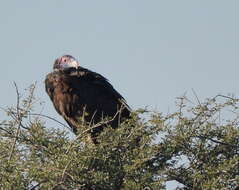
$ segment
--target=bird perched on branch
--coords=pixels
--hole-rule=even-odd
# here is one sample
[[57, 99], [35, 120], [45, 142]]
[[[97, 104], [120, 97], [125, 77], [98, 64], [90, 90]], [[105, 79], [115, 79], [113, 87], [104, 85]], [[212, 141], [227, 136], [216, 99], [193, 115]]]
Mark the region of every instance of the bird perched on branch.
[[[65, 55], [56, 59], [53, 67], [54, 71], [50, 73], [46, 76], [45, 83], [46, 92], [47, 92], [56, 110], [66, 121], [73, 130], [76, 135], [78, 130], [82, 125], [83, 123], [92, 126], [99, 123], [98, 127], [92, 128], [91, 132], [91, 137], [94, 139], [103, 129], [105, 127], [109, 125], [115, 129], [119, 124], [130, 116], [130, 109], [125, 100], [113, 87], [106, 78], [99, 74], [82, 67], [79, 62], [72, 55]], [[104, 118], [109, 118], [108, 122], [100, 123]]]

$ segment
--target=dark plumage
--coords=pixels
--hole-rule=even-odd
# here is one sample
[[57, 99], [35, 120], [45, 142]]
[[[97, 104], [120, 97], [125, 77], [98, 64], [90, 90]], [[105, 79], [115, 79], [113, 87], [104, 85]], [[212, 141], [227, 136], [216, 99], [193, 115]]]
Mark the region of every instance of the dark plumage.
[[[45, 84], [46, 90], [58, 113], [63, 117], [76, 134], [78, 129], [81, 125], [80, 118], [84, 117], [84, 121], [89, 124], [95, 124], [99, 122], [104, 118], [108, 117], [113, 118], [107, 125], [110, 125], [115, 129], [124, 119], [129, 118], [130, 110], [124, 99], [102, 75], [91, 71], [80, 66], [79, 62], [71, 56], [66, 55], [56, 59], [54, 66], [54, 71], [46, 76]], [[106, 126], [106, 123], [92, 130], [91, 134], [93, 138]]]

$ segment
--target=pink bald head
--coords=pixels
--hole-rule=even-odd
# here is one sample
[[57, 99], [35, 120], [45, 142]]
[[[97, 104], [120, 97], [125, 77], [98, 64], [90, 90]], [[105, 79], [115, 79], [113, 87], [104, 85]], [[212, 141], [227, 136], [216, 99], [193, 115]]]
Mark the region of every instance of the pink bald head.
[[76, 60], [73, 56], [69, 55], [64, 55], [56, 59], [53, 67], [54, 70], [63, 70], [69, 68], [78, 68], [80, 66], [80, 62]]

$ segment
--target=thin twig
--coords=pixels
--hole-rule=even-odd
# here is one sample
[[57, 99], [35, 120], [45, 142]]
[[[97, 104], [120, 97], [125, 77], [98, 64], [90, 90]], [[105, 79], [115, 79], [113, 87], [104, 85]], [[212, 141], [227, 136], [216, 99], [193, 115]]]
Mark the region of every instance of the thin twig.
[[14, 139], [12, 147], [10, 151], [9, 159], [8, 160], [10, 161], [14, 152], [16, 144], [16, 142], [18, 138], [20, 131], [21, 122], [21, 118], [19, 110], [20, 95], [18, 89], [18, 88], [15, 82], [14, 81], [15, 90], [16, 88], [17, 98], [17, 107], [16, 105], [17, 109], [17, 120], [19, 124], [18, 125], [16, 133], [16, 137]]
[[63, 123], [52, 117], [42, 114], [32, 113], [28, 113], [28, 115], [34, 116], [38, 116], [42, 117], [47, 118], [56, 122], [69, 129], [72, 130], [69, 126]]
[[201, 103], [194, 89], [192, 87], [192, 91], [197, 100], [199, 105], [201, 106]]
[[239, 100], [235, 98], [234, 98], [224, 95], [219, 94], [217, 95], [212, 99], [216, 99], [217, 97], [221, 97], [233, 100]]
[[64, 182], [64, 178], [66, 171], [70, 164], [72, 160], [71, 158], [68, 163], [66, 165], [62, 173], [61, 180], [63, 182]]

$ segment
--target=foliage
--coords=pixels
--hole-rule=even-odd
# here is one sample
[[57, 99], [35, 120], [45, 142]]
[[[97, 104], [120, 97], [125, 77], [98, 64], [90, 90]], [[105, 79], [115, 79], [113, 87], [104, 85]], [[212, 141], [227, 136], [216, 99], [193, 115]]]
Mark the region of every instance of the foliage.
[[131, 119], [125, 122], [118, 129], [106, 128], [97, 139], [98, 144], [93, 144], [89, 139], [88, 131], [97, 126], [82, 126], [77, 136], [69, 137], [71, 132], [61, 127], [57, 129], [45, 125], [47, 119], [55, 119], [40, 113], [34, 113], [34, 106], [37, 101], [34, 96], [35, 84], [29, 88], [29, 94], [24, 98], [18, 91], [16, 86], [17, 98], [17, 106], [1, 109], [8, 115], [8, 119], [0, 121], [0, 189], [69, 189], [92, 190], [112, 190], [165, 189], [165, 183], [174, 180], [180, 184], [179, 189], [193, 189], [197, 190], [214, 189], [234, 189], [239, 183], [239, 152], [238, 99], [220, 95], [194, 105], [185, 97], [178, 98], [178, 111], [172, 114], [163, 115], [157, 112], [150, 112], [144, 109], [132, 113]]

